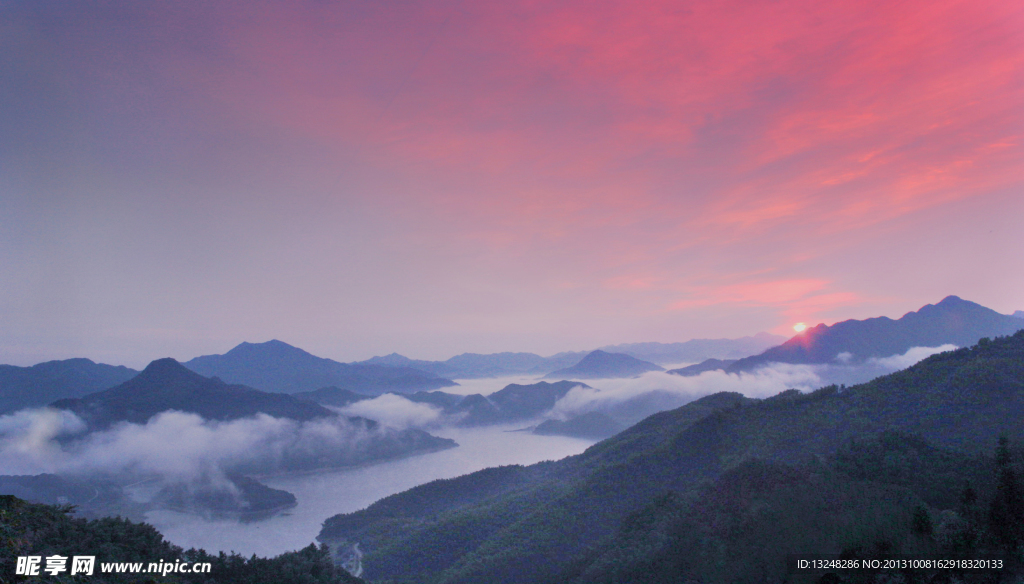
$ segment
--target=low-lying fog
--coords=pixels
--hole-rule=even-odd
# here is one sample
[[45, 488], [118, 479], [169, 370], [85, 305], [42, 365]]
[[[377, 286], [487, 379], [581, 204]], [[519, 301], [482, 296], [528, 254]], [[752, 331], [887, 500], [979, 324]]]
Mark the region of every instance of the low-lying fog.
[[[294, 493], [298, 505], [281, 515], [253, 523], [207, 519], [198, 515], [167, 511], [151, 511], [145, 516], [172, 542], [185, 547], [202, 547], [212, 552], [233, 550], [245, 554], [271, 555], [309, 545], [328, 516], [361, 509], [381, 498], [439, 478], [450, 478], [492, 466], [555, 460], [584, 451], [593, 440], [508, 431], [534, 425], [538, 421], [474, 428], [458, 428], [459, 420], [429, 404], [412, 402], [394, 394], [348, 405], [342, 412], [380, 421], [382, 433], [402, 428], [421, 428], [437, 436], [454, 439], [459, 447], [358, 468], [260, 478], [266, 485]], [[0, 475], [49, 473], [71, 474], [140, 472], [185, 480], [220, 474], [223, 467], [249, 457], [309, 450], [355, 447], [370, 434], [352, 429], [346, 418], [299, 423], [264, 416], [221, 423], [206, 422], [194, 414], [162, 413], [143, 425], [123, 424], [74, 442], [60, 438], [74, 435], [85, 426], [71, 413], [42, 408], [0, 416]], [[808, 391], [832, 383], [854, 384], [907, 367], [932, 354], [954, 348], [950, 345], [934, 348], [914, 348], [906, 353], [855, 365], [846, 363], [840, 356], [830, 365], [798, 365], [774, 364], [751, 373], [735, 374], [713, 371], [689, 378], [656, 371], [633, 379], [597, 379], [584, 381], [592, 388], [574, 387], [542, 418], [564, 419], [597, 410], [626, 426], [658, 411], [679, 407], [699, 397], [722, 391], [738, 392], [750, 397], [768, 397], [790, 388]], [[443, 390], [448, 393], [489, 395], [511, 383], [529, 385], [540, 380], [534, 376], [460, 381], [460, 386]]]
[[[530, 424], [466, 428], [446, 427], [427, 404], [412, 404], [396, 397], [367, 401], [356, 411], [347, 412], [389, 421], [397, 426], [420, 426], [439, 436], [452, 438], [461, 445], [457, 448], [351, 470], [275, 477], [262, 480], [266, 485], [294, 493], [299, 505], [287, 513], [261, 522], [214, 521], [171, 511], [150, 512], [146, 518], [178, 545], [251, 554], [270, 555], [309, 544], [318, 532], [322, 521], [335, 513], [356, 511], [381, 498], [436, 479], [454, 477], [491, 466], [531, 463], [562, 458], [584, 451], [593, 441], [557, 436], [540, 436], [525, 432], [508, 432]], [[956, 348], [948, 345], [936, 348], [913, 348], [905, 354], [855, 365], [795, 365], [777, 364], [749, 374], [727, 374], [718, 370], [688, 378], [655, 371], [633, 379], [599, 379], [586, 381], [593, 389], [575, 388], [556, 404], [549, 417], [563, 418], [589, 411], [603, 411], [621, 419], [642, 417], [661, 410], [678, 407], [700, 397], [722, 391], [735, 391], [751, 397], [768, 397], [790, 388], [808, 391], [832, 383], [860, 383], [907, 367], [932, 354]], [[511, 377], [494, 379], [459, 380], [461, 386], [443, 391], [465, 395], [474, 393], [489, 394], [510, 383], [531, 384], [541, 380], [535, 377]]]
[[704, 396], [720, 392], [736, 392], [752, 398], [770, 397], [788, 389], [796, 389], [807, 392], [831, 384], [853, 385], [904, 369], [933, 354], [955, 349], [955, 345], [944, 345], [940, 347], [914, 347], [904, 354], [883, 358], [873, 358], [859, 364], [846, 364], [840, 355], [834, 364], [802, 365], [774, 363], [753, 372], [736, 374], [722, 371], [708, 371], [696, 376], [687, 377], [660, 372], [650, 372], [636, 378], [585, 380], [592, 389], [575, 388], [557, 402], [549, 417], [563, 419], [593, 411], [599, 411], [630, 425], [655, 412], [676, 408]]
[[359, 468], [310, 474], [280, 476], [260, 479], [265, 485], [293, 493], [298, 501], [297, 506], [282, 514], [261, 522], [243, 523], [232, 520], [208, 520], [196, 515], [165, 511], [149, 512], [146, 517], [171, 542], [184, 547], [201, 547], [211, 551], [236, 551], [245, 555], [273, 555], [307, 546], [313, 542], [324, 520], [334, 514], [359, 510], [381, 498], [436, 479], [454, 477], [492, 466], [515, 464], [527, 464], [563, 458], [584, 451], [593, 441], [557, 436], [539, 436], [524, 432], [508, 432], [523, 425], [476, 428], [450, 428], [434, 431], [435, 435], [455, 439], [460, 447]]
[[[840, 355], [830, 364], [804, 365], [774, 363], [750, 373], [726, 373], [722, 371], [708, 371], [696, 376], [683, 376], [660, 372], [650, 372], [634, 378], [582, 380], [589, 388], [580, 387], [570, 390], [545, 417], [563, 420], [589, 412], [601, 412], [626, 425], [631, 425], [656, 412], [676, 408], [704, 396], [719, 392], [736, 392], [752, 398], [770, 397], [788, 389], [810, 391], [831, 384], [857, 384], [906, 368], [931, 355], [957, 348], [951, 344], [938, 347], [914, 347], [904, 354], [872, 359], [856, 364], [849, 363]], [[445, 416], [439, 408], [425, 403], [415, 403], [393, 393], [370, 400], [361, 401], [341, 409], [342, 413], [375, 419], [393, 427], [418, 427], [432, 432], [457, 421]], [[543, 381], [540, 377], [517, 376], [501, 378], [458, 380], [460, 386], [441, 390], [447, 393], [466, 395], [477, 393], [488, 395], [512, 383], [527, 385]]]

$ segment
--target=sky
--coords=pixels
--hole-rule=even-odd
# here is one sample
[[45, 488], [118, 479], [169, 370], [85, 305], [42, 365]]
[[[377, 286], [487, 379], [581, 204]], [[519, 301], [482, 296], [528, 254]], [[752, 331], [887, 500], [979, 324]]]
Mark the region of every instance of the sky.
[[570, 1], [491, 1], [101, 2], [0, 0], [0, 363], [23, 365], [74, 356], [137, 367], [159, 357], [189, 358], [276, 338], [326, 357], [350, 362], [396, 351], [416, 359], [443, 359], [464, 352], [584, 350], [615, 343], [740, 337], [762, 331], [786, 334], [797, 321], [812, 324], [884, 315], [895, 318], [953, 293], [1007, 314], [1024, 307], [1024, 4], [1013, 0], [871, 2], [862, 0]]

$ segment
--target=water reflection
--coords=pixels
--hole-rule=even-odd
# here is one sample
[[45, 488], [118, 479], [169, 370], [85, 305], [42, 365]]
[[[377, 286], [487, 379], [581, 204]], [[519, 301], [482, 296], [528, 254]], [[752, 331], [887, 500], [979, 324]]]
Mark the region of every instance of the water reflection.
[[313, 541], [325, 519], [337, 513], [359, 510], [381, 498], [436, 479], [450, 478], [492, 466], [512, 464], [530, 464], [544, 460], [553, 460], [580, 453], [594, 441], [556, 436], [538, 436], [525, 432], [507, 432], [524, 424], [481, 428], [451, 428], [431, 432], [436, 435], [451, 438], [461, 445], [457, 448], [360, 468], [312, 474], [282, 476], [260, 479], [268, 486], [289, 491], [297, 497], [298, 505], [285, 513], [261, 522], [248, 523], [226, 520], [210, 520], [195, 515], [166, 511], [154, 511], [146, 515], [147, 520], [159, 529], [169, 541], [186, 548], [201, 547], [211, 552], [234, 551], [247, 555], [270, 556], [307, 546]]

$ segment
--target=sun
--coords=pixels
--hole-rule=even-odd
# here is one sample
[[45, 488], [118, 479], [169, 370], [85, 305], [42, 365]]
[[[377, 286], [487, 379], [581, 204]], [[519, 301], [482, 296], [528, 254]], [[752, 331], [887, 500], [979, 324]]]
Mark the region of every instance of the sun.
[[794, 325], [793, 328], [797, 333], [802, 332], [806, 330], [807, 326], [805, 323], [801, 322]]

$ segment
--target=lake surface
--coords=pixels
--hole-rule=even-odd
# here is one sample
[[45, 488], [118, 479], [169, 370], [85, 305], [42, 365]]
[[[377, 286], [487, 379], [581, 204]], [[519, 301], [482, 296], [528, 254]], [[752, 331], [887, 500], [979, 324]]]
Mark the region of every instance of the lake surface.
[[247, 523], [225, 520], [213, 520], [194, 515], [169, 511], [155, 511], [147, 514], [145, 519], [162, 532], [167, 540], [185, 548], [198, 547], [214, 553], [235, 551], [245, 555], [271, 556], [307, 546], [314, 541], [324, 520], [335, 514], [359, 510], [384, 497], [436, 479], [451, 478], [489, 467], [512, 464], [531, 464], [545, 460], [556, 460], [582, 452], [595, 441], [555, 436], [539, 436], [524, 432], [509, 432], [527, 424], [478, 428], [451, 428], [430, 431], [435, 435], [454, 439], [460, 447], [364, 467], [311, 474], [280, 476], [260, 480], [269, 486], [289, 491], [297, 497], [297, 506], [282, 514], [260, 522]]

